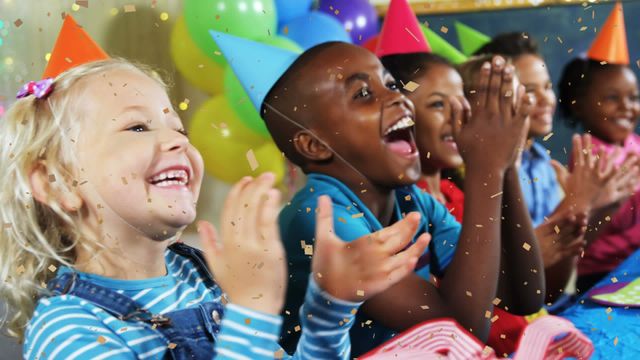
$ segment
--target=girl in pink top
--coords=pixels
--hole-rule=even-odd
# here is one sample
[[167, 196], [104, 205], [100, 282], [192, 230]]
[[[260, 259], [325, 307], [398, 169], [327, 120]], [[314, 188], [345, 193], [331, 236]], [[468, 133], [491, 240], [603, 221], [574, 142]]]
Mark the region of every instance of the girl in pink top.
[[[582, 58], [576, 58], [565, 66], [559, 85], [560, 109], [564, 119], [573, 127], [579, 125], [588, 133], [592, 135], [592, 151], [614, 155], [616, 166], [629, 168], [636, 164], [640, 151], [640, 136], [634, 133], [640, 113], [640, 100], [636, 76], [628, 66], [613, 64]], [[578, 290], [585, 291], [612, 270], [640, 246], [640, 191], [624, 202], [603, 210], [600, 223], [595, 223], [587, 235], [589, 244], [578, 264]], [[618, 190], [631, 192], [638, 189], [640, 182], [631, 182], [633, 188], [622, 188]]]

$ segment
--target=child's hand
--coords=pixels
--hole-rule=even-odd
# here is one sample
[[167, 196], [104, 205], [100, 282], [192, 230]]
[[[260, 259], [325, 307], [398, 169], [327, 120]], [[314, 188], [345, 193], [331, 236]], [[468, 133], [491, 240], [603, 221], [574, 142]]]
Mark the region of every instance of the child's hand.
[[240, 180], [230, 191], [224, 204], [221, 223], [222, 237], [219, 238], [213, 225], [205, 221], [200, 221], [197, 225], [209, 267], [213, 272], [216, 281], [234, 304], [271, 314], [279, 314], [284, 303], [287, 280], [286, 260], [277, 222], [280, 203], [280, 192], [272, 187], [275, 179], [273, 174], [266, 173], [254, 180], [247, 178]]
[[638, 176], [640, 172], [639, 164], [640, 158], [634, 154], [629, 155], [619, 167], [614, 167], [614, 159], [617, 159], [617, 151], [608, 156], [606, 167], [600, 170], [600, 177], [608, 180], [600, 190], [593, 204], [593, 209], [600, 209], [622, 201], [631, 196], [638, 186]]
[[352, 242], [345, 242], [336, 236], [333, 226], [333, 217], [332, 204], [330, 198], [322, 195], [318, 200], [318, 210], [316, 224], [316, 239], [312, 267], [312, 271], [314, 278], [321, 288], [331, 295], [340, 299], [355, 302], [364, 301], [385, 290], [412, 272], [418, 259], [423, 253], [430, 240], [430, 234], [422, 234], [416, 242], [407, 248], [413, 238], [419, 223], [420, 217], [418, 213], [410, 213], [403, 219], [390, 226], [375, 233], [364, 236]]
[[586, 230], [588, 217], [584, 212], [577, 215], [572, 215], [568, 210], [558, 214], [554, 214], [546, 221], [535, 229], [535, 233], [541, 248], [542, 255], [545, 268], [550, 268], [566, 258], [577, 256], [581, 253], [586, 245], [584, 237]]
[[481, 171], [504, 171], [515, 164], [519, 153], [523, 147], [528, 129], [528, 116], [534, 104], [535, 100], [530, 95], [525, 94], [524, 87], [520, 86], [514, 91], [514, 68], [510, 65], [505, 65], [505, 60], [498, 56], [493, 59], [493, 66], [487, 62], [481, 68], [477, 85], [468, 95], [471, 109], [470, 117], [463, 104], [461, 111], [460, 106], [452, 103], [452, 119], [455, 139], [466, 166], [475, 168]]
[[636, 188], [639, 171], [636, 156], [629, 156], [620, 168], [614, 167], [614, 161], [619, 155], [618, 150], [611, 155], [601, 151], [597, 154], [593, 154], [591, 137], [588, 133], [582, 136], [574, 135], [572, 155], [573, 168], [566, 180], [566, 192], [570, 207], [577, 211], [589, 211], [602, 208], [613, 204], [629, 196]]

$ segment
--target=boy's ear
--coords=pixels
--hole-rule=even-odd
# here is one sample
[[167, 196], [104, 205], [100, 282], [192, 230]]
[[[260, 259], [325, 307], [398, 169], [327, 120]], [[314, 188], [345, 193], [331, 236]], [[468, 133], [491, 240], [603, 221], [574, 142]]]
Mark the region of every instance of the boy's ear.
[[59, 181], [65, 181], [62, 179], [57, 179], [49, 175], [46, 165], [42, 162], [40, 162], [29, 172], [29, 180], [33, 197], [39, 202], [43, 204], [48, 204], [53, 201], [57, 202], [66, 212], [74, 212], [80, 209], [83, 205], [83, 201], [77, 191], [65, 191], [55, 183]]
[[300, 155], [307, 159], [315, 161], [323, 161], [331, 159], [333, 157], [333, 153], [326, 144], [325, 142], [307, 131], [301, 131], [296, 133], [293, 139], [294, 146]]

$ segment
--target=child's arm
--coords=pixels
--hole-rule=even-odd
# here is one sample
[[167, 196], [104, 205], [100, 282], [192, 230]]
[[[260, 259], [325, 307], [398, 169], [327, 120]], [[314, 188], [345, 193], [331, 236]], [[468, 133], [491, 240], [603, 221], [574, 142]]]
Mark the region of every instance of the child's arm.
[[[278, 315], [282, 307], [287, 278], [284, 253], [276, 220], [279, 204], [279, 191], [272, 189], [273, 175], [265, 175], [254, 181], [243, 179], [231, 189], [224, 206], [222, 228], [223, 232], [222, 245], [217, 244], [215, 230], [211, 224], [201, 221], [199, 228], [208, 262], [222, 288], [229, 296], [232, 304], [228, 305], [216, 346], [218, 357], [248, 356], [252, 358], [289, 357], [277, 344], [282, 319]], [[414, 244], [407, 248], [418, 225], [419, 215], [412, 214], [392, 227], [350, 243], [343, 242], [334, 233], [331, 202], [328, 197], [320, 197], [318, 206], [315, 254], [313, 260], [313, 273], [301, 311], [302, 336], [294, 358], [348, 358], [350, 354], [349, 330], [360, 302], [387, 288], [413, 270], [418, 257], [428, 245], [428, 235], [423, 236]]]
[[[500, 198], [503, 188], [504, 171], [514, 162], [521, 137], [526, 130], [526, 121], [532, 100], [524, 101], [524, 92], [521, 87], [517, 95], [512, 92], [513, 68], [505, 71], [504, 60], [494, 62], [493, 72], [490, 63], [483, 67], [480, 83], [472, 97], [473, 116], [469, 116], [468, 103], [462, 98], [462, 103], [467, 105], [465, 111], [457, 98], [451, 98], [454, 135], [461, 153], [465, 161], [467, 174], [465, 182], [465, 215], [455, 254], [437, 288], [415, 274], [411, 274], [388, 290], [366, 302], [363, 308], [370, 316], [389, 327], [402, 330], [423, 321], [439, 317], [452, 317], [480, 338], [486, 338], [489, 327], [489, 319], [497, 289], [500, 258]], [[513, 96], [517, 96], [518, 104], [514, 112], [513, 107]], [[444, 219], [430, 219], [435, 225]], [[440, 241], [435, 233], [433, 241]]]
[[515, 166], [506, 171], [502, 207], [502, 228], [501, 234], [502, 240], [501, 271], [498, 289], [498, 296], [501, 300], [500, 307], [507, 309], [510, 313], [524, 315], [536, 313], [544, 305], [545, 289], [545, 275], [541, 252], [521, 190]]

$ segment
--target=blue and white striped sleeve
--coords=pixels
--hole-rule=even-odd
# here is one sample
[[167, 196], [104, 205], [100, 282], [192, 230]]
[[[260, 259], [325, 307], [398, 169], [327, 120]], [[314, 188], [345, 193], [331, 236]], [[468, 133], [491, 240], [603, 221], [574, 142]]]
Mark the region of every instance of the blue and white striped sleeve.
[[54, 360], [71, 359], [105, 359], [134, 360], [136, 356], [126, 343], [103, 324], [94, 313], [72, 301], [62, 301], [67, 299], [65, 298], [53, 304], [48, 300], [41, 300], [43, 306], [39, 307], [40, 312], [35, 313], [26, 332], [23, 356], [24, 359], [31, 360], [50, 359]]
[[297, 346], [293, 359], [349, 359], [351, 352], [351, 344], [349, 336], [349, 331], [354, 324], [356, 311], [362, 303], [351, 302], [338, 299], [321, 290], [311, 275], [305, 298], [305, 302], [300, 311], [302, 334]]
[[278, 354], [282, 354], [281, 358], [286, 355], [278, 346], [278, 339], [282, 321], [281, 317], [260, 312], [230, 303], [226, 305], [224, 317], [221, 324], [221, 330], [217, 337], [215, 345], [216, 357], [214, 358], [218, 360], [235, 359], [274, 359]]
[[258, 312], [239, 306], [231, 304], [226, 305], [225, 315], [215, 346], [218, 360], [237, 359], [290, 359], [294, 360], [309, 359], [349, 359], [351, 350], [349, 332], [354, 322], [356, 311], [361, 304], [342, 300], [335, 298], [321, 290], [311, 277], [305, 298], [305, 302], [300, 311], [302, 334], [295, 353], [292, 357], [277, 345], [282, 321], [281, 317]]

